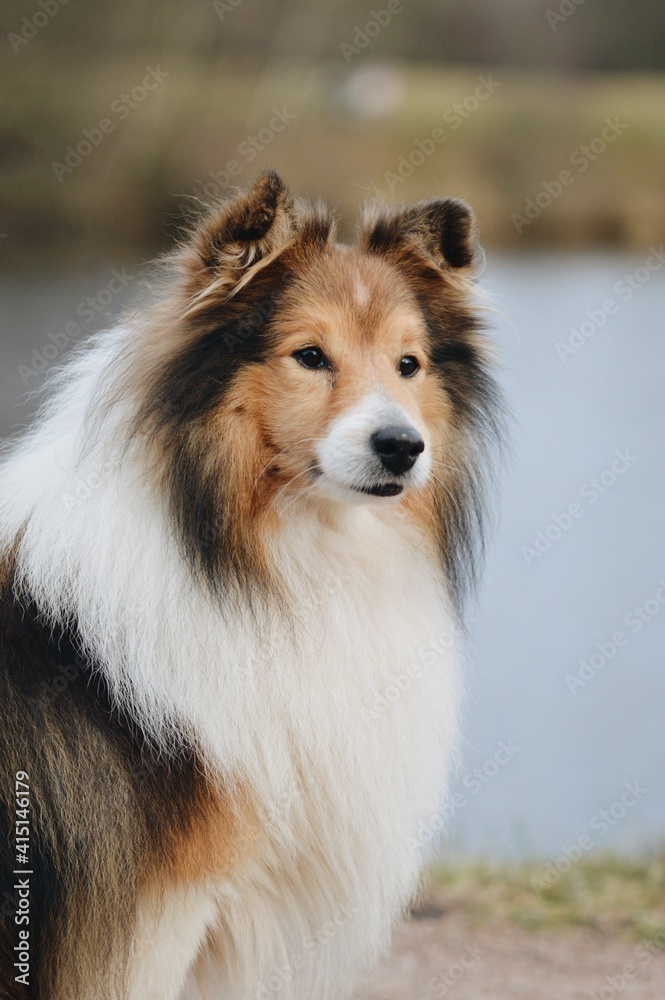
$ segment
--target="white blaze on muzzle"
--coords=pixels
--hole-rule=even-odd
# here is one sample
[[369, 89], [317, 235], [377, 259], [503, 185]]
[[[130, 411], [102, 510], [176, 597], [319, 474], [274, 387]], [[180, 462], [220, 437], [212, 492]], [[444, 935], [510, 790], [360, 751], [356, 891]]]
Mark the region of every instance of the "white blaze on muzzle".
[[[360, 499], [368, 497], [374, 491], [399, 485], [404, 488], [421, 488], [427, 483], [431, 470], [431, 458], [428, 436], [404, 409], [388, 397], [379, 393], [371, 393], [352, 409], [334, 421], [316, 449], [320, 476], [318, 480], [319, 487], [330, 495], [347, 500], [351, 499], [351, 490]], [[386, 444], [390, 445], [391, 435], [395, 438], [392, 456]], [[408, 457], [399, 458], [406, 451], [410, 453]]]

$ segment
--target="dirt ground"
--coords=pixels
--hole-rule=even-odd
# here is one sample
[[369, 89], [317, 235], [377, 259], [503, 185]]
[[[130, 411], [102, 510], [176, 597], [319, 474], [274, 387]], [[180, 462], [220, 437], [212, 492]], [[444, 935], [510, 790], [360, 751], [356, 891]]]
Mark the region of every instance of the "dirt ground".
[[442, 997], [459, 1000], [572, 1000], [665, 1000], [665, 951], [651, 948], [648, 941], [631, 943], [591, 930], [580, 928], [558, 932], [531, 932], [508, 922], [474, 925], [461, 909], [446, 909], [440, 898], [432, 897], [396, 936], [390, 961], [365, 981], [355, 993], [354, 1000], [435, 1000]]

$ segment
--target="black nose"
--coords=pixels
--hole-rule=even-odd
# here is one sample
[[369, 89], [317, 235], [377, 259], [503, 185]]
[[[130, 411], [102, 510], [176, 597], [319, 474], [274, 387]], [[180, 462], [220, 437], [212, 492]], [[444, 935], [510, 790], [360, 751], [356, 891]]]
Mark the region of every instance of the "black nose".
[[398, 426], [391, 426], [378, 431], [372, 435], [371, 442], [374, 450], [387, 470], [397, 475], [403, 474], [412, 468], [418, 457], [424, 450], [424, 441], [416, 430], [408, 427]]

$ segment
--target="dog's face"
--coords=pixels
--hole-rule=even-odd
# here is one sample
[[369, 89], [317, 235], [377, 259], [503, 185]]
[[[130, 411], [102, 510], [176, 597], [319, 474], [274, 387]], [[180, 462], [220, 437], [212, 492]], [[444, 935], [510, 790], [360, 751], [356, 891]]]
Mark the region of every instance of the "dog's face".
[[295, 496], [339, 503], [373, 502], [427, 486], [432, 469], [434, 440], [439, 445], [437, 418], [445, 405], [436, 378], [432, 377], [425, 320], [412, 293], [395, 268], [352, 249], [333, 246], [320, 253], [292, 280], [272, 318], [270, 335], [263, 360], [238, 372], [230, 398], [243, 405], [243, 421], [248, 414], [262, 446], [263, 478], [275, 487], [275, 503], [292, 505]]
[[162, 339], [153, 379], [145, 381], [141, 423], [152, 428], [181, 533], [210, 577], [220, 574], [222, 562], [258, 569], [262, 534], [278, 528], [280, 517], [295, 518], [301, 508], [358, 504], [391, 507], [397, 504], [428, 533], [449, 560], [479, 513], [473, 437], [489, 417], [493, 393], [469, 292], [476, 249], [472, 215], [465, 205], [448, 199], [364, 217], [357, 247], [336, 245], [331, 217], [294, 200], [274, 174], [266, 173], [249, 193], [225, 205], [206, 221], [178, 258], [182, 278], [176, 324]]

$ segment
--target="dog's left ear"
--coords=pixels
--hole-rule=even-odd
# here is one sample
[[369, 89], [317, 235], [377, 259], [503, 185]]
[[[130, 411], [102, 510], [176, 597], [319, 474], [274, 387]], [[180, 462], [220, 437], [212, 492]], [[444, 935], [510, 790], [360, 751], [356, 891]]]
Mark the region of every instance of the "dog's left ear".
[[473, 271], [481, 258], [473, 212], [464, 201], [448, 198], [421, 202], [411, 207], [382, 210], [371, 207], [366, 211], [361, 222], [360, 244], [368, 253], [383, 254], [396, 260], [405, 256], [415, 256], [427, 259], [442, 270]]
[[267, 170], [259, 175], [251, 188], [220, 206], [207, 217], [195, 234], [190, 248], [196, 253], [190, 265], [201, 281], [213, 281], [218, 278], [225, 278], [231, 283], [239, 279], [248, 268], [275, 251], [279, 250], [292, 240], [296, 229], [296, 209], [293, 197], [275, 171]]

